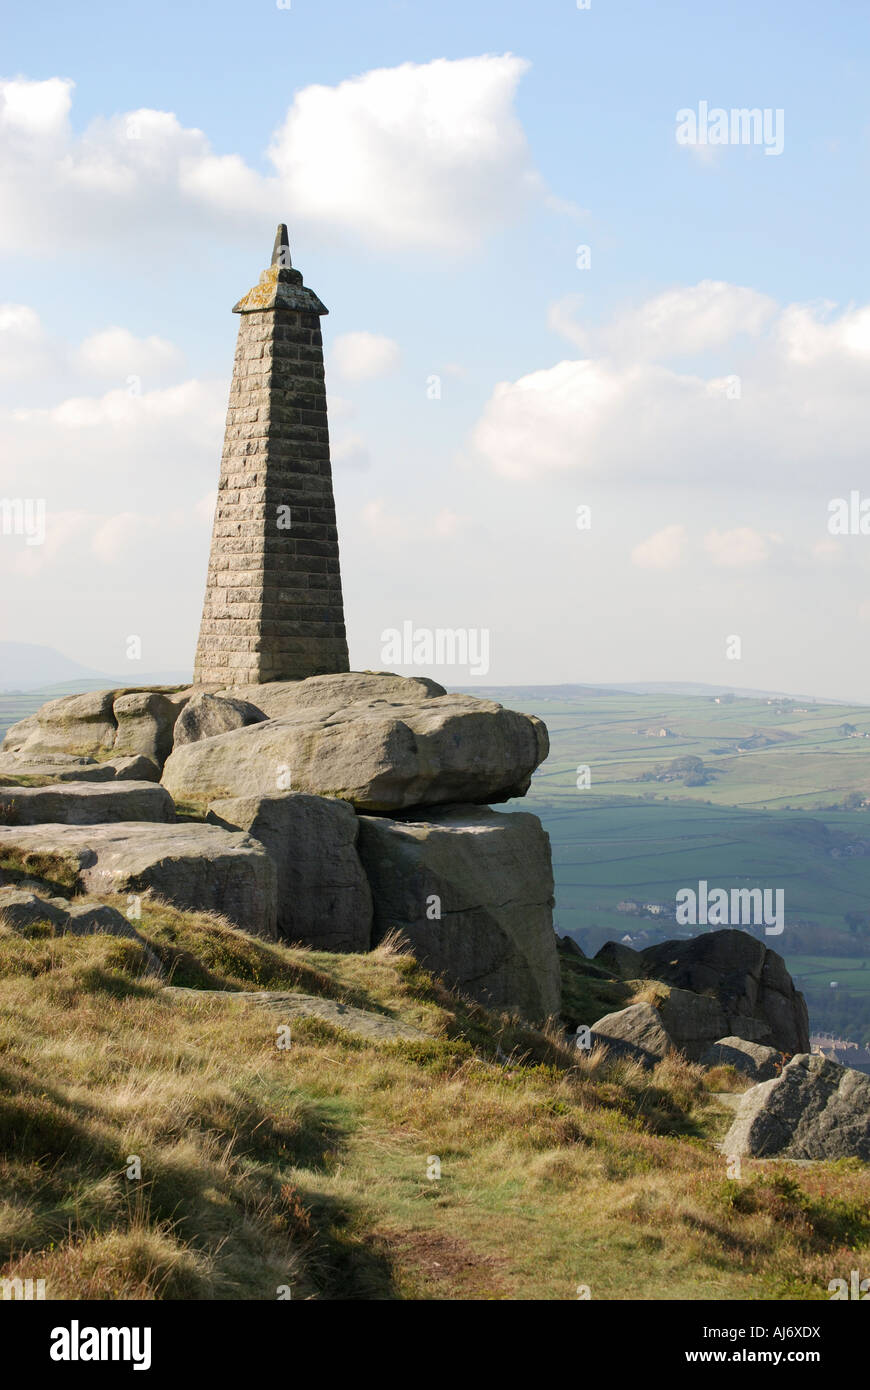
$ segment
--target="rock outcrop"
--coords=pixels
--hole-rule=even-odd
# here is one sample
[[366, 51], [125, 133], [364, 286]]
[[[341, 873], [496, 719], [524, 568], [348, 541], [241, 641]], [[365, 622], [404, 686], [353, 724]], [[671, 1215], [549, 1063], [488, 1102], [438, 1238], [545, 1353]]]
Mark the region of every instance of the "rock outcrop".
[[782, 957], [756, 938], [739, 930], [710, 931], [687, 941], [669, 941], [649, 947], [640, 953], [644, 976], [716, 1000], [723, 1012], [723, 1025], [716, 1036], [733, 1035], [769, 1045], [789, 1054], [809, 1052], [809, 1031], [807, 1010], [803, 995], [797, 991]]
[[113, 757], [99, 762], [92, 758], [77, 758], [66, 754], [38, 755], [35, 761], [13, 753], [0, 754], [0, 785], [42, 785], [66, 782], [144, 781], [160, 782], [160, 768], [154, 760], [143, 755]]
[[174, 803], [165, 788], [153, 782], [113, 781], [96, 782], [67, 782], [41, 787], [24, 786], [0, 788], [0, 824], [28, 826], [49, 823], [80, 825], [95, 825], [125, 821], [159, 822], [166, 823], [175, 821]]
[[585, 953], [573, 937], [568, 935], [564, 935], [557, 940], [557, 950], [562, 954], [570, 958], [582, 959], [586, 959]]
[[13, 885], [0, 888], [0, 918], [14, 931], [23, 931], [40, 923], [46, 923], [58, 931], [63, 931], [69, 917], [69, 904], [66, 899], [55, 896], [42, 896]]
[[199, 692], [191, 697], [179, 716], [174, 729], [174, 747], [178, 747], [263, 721], [268, 717], [255, 705], [247, 701], [233, 697], [216, 695], [205, 692]]
[[261, 842], [273, 860], [277, 871], [277, 925], [280, 936], [319, 950], [356, 952], [370, 949], [372, 930], [372, 899], [369, 884], [356, 848], [360, 824], [350, 805], [343, 801], [290, 792], [268, 797], [232, 798], [211, 803], [208, 821], [224, 827], [243, 830]]
[[109, 753], [113, 746], [117, 727], [112, 711], [114, 700], [121, 691], [105, 690], [58, 698], [46, 703], [34, 714], [14, 725], [8, 730], [2, 745], [3, 750], [21, 753], [32, 759], [35, 754], [62, 752], [82, 756], [93, 756]]
[[652, 1004], [640, 1002], [630, 1005], [623, 1009], [607, 1015], [597, 1021], [592, 1028], [592, 1043], [605, 1045], [613, 1056], [640, 1062], [645, 1068], [650, 1069], [674, 1049], [674, 1043], [663, 1026], [659, 1012]]
[[[365, 951], [395, 927], [405, 933], [428, 966], [476, 999], [539, 1020], [558, 1012], [560, 1001], [558, 958], [552, 924], [553, 886], [549, 842], [537, 818], [526, 813], [498, 815], [487, 806], [523, 795], [549, 748], [546, 727], [538, 719], [471, 696], [449, 694], [434, 680], [380, 672], [343, 672], [247, 685], [112, 689], [53, 701], [9, 730], [0, 753], [0, 855], [46, 882], [93, 893], [151, 891], [182, 907], [217, 911], [247, 930], [331, 951]], [[440, 919], [427, 912], [427, 897], [443, 904]], [[178, 801], [184, 820], [172, 822]]]
[[674, 987], [664, 987], [658, 1006], [661, 1023], [676, 1048], [692, 1061], [698, 1061], [713, 1041], [722, 1036], [728, 1030], [728, 1018], [717, 999]]
[[773, 1048], [734, 1036], [722, 1038], [709, 1047], [699, 1060], [706, 1068], [728, 1065], [757, 1082], [767, 1081], [779, 1075], [786, 1061], [782, 1053]]
[[427, 677], [402, 677], [391, 672], [344, 672], [310, 677], [300, 681], [277, 681], [258, 684], [234, 686], [216, 692], [219, 697], [243, 700], [262, 710], [268, 718], [272, 719], [304, 709], [325, 708], [333, 713], [359, 701], [384, 700], [398, 704], [416, 703], [447, 694], [444, 687]]
[[162, 781], [176, 799], [197, 806], [230, 796], [272, 795], [276, 790], [292, 790], [345, 799], [361, 812], [393, 812], [416, 806], [460, 802], [486, 803], [503, 801], [526, 793], [532, 773], [548, 753], [546, 730], [540, 720], [470, 696], [449, 695], [398, 705], [382, 699], [360, 701], [333, 712], [317, 705], [175, 749], [165, 765]]
[[853, 1156], [870, 1161], [870, 1077], [817, 1055], [799, 1054], [791, 1059], [779, 1076], [748, 1089], [743, 1095], [733, 1123], [720, 1148], [728, 1155], [819, 1160]]
[[396, 929], [406, 936], [416, 957], [434, 973], [490, 1007], [514, 1009], [538, 1021], [558, 1011], [560, 1000], [559, 967], [552, 922], [553, 886], [549, 839], [536, 817], [526, 813], [500, 813], [467, 804], [427, 812], [425, 819], [361, 816], [360, 855], [371, 884], [374, 907], [374, 942]]
[[163, 966], [146, 941], [119, 911], [107, 904], [91, 903], [71, 903], [59, 897], [45, 897], [10, 886], [0, 889], [0, 921], [14, 931], [22, 932], [41, 924], [49, 925], [57, 936], [69, 934], [78, 936], [107, 934], [134, 941], [142, 948], [144, 956], [144, 974], [159, 977], [164, 976]]
[[152, 892], [183, 908], [218, 912], [246, 930], [273, 939], [276, 933], [277, 903], [276, 868], [262, 844], [249, 835], [203, 824], [154, 825], [129, 822], [85, 827], [57, 824], [23, 827], [0, 828], [0, 857], [42, 877], [70, 882], [76, 890], [95, 894]]
[[59, 753], [103, 761], [113, 754], [120, 757], [142, 755], [161, 764], [171, 749], [174, 723], [191, 692], [170, 687], [155, 689], [127, 687], [62, 697], [46, 703], [36, 712], [8, 729], [2, 745], [3, 754], [11, 753], [32, 764], [37, 764], [47, 755]]
[[157, 691], [136, 691], [119, 697], [113, 702], [112, 713], [117, 725], [112, 751], [116, 755], [144, 755], [162, 765], [172, 749], [174, 727], [187, 697], [180, 699], [178, 695], [167, 695]]
[[640, 952], [620, 942], [609, 941], [602, 946], [594, 957], [595, 962], [607, 969], [621, 979], [643, 979], [644, 973], [642, 957]]

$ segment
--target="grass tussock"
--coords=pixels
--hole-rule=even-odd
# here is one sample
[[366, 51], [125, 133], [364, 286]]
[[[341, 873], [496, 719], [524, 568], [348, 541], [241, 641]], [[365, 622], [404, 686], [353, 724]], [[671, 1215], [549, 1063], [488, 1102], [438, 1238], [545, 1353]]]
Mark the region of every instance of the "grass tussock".
[[670, 1056], [648, 1072], [599, 1048], [579, 1053], [555, 1025], [541, 1031], [461, 999], [424, 971], [400, 940], [390, 939], [369, 955], [337, 956], [260, 941], [207, 914], [184, 913], [146, 897], [137, 926], [175, 984], [221, 991], [303, 991], [416, 1024], [427, 1038], [372, 1043], [318, 1018], [291, 1018], [289, 1048], [278, 1045], [282, 1011], [205, 995], [194, 1004], [142, 975], [142, 947], [117, 938], [16, 934], [0, 926], [0, 1277], [44, 1278], [48, 1298], [272, 1299], [288, 1288], [296, 1299], [572, 1299], [578, 1283], [589, 1284], [594, 1298], [826, 1298], [828, 1282], [870, 1262], [868, 1167], [854, 1162], [806, 1167], [745, 1162], [741, 1181], [733, 1180], [713, 1141], [728, 1120], [702, 1068]]
[[78, 864], [75, 857], [34, 851], [30, 852], [10, 849], [0, 852], [0, 873], [3, 883], [13, 885], [24, 879], [38, 880], [60, 896], [71, 896], [78, 884]]

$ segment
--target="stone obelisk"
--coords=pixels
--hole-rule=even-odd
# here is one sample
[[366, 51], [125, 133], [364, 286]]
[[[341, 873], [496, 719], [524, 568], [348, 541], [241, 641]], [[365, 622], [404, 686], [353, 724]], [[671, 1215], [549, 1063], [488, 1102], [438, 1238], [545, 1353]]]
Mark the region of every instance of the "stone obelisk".
[[348, 662], [330, 457], [320, 316], [329, 312], [291, 264], [286, 225], [278, 228], [270, 267], [233, 309], [241, 316], [227, 418], [204, 605], [194, 671], [195, 683], [236, 685], [346, 671]]

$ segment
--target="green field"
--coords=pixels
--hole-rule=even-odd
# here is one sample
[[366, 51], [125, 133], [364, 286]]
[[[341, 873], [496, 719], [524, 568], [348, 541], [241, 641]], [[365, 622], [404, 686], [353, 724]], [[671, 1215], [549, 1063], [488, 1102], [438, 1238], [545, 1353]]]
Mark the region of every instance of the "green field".
[[842, 928], [846, 911], [861, 910], [870, 902], [870, 857], [832, 858], [832, 849], [870, 839], [870, 819], [862, 812], [836, 812], [814, 816], [783, 812], [756, 813], [734, 808], [653, 803], [607, 802], [587, 795], [574, 809], [548, 801], [536, 788], [522, 804], [540, 815], [550, 833], [558, 886], [559, 912], [567, 914], [569, 930], [578, 916], [625, 928], [625, 915], [616, 912], [616, 903], [625, 898], [672, 905], [678, 890], [705, 880], [712, 886], [783, 889], [787, 920]]
[[[540, 716], [549, 725], [551, 756], [535, 775], [528, 795], [506, 809], [530, 809], [540, 816], [551, 838], [556, 886], [556, 922], [559, 932], [576, 934], [587, 949], [641, 929], [666, 937], [678, 933], [675, 924], [616, 911], [618, 902], [629, 899], [672, 907], [678, 890], [705, 880], [712, 887], [783, 889], [785, 909], [785, 932], [763, 939], [782, 954], [810, 1002], [813, 1027], [870, 1034], [870, 934], [856, 939], [846, 934], [845, 913], [870, 911], [870, 810], [843, 808], [844, 799], [870, 797], [870, 740], [837, 732], [844, 723], [870, 734], [870, 708], [814, 705], [805, 712], [746, 698], [719, 705], [704, 697], [583, 694], [570, 700], [545, 689], [502, 689], [477, 692]], [[709, 782], [687, 787], [683, 776], [672, 781], [640, 780], [686, 755], [701, 758]], [[652, 739], [637, 729], [668, 727], [675, 736]], [[739, 753], [749, 739], [762, 744]]]
[[[720, 705], [701, 697], [613, 694], [558, 698], [533, 688], [486, 690], [491, 697], [539, 715], [548, 724], [552, 745], [551, 757], [535, 777], [535, 794], [553, 805], [576, 807], [578, 768], [589, 767], [592, 792], [599, 796], [674, 800], [761, 809], [817, 809], [838, 805], [850, 794], [870, 797], [870, 707], [841, 705], [780, 707], [762, 700], [739, 699]], [[700, 786], [641, 780], [673, 760], [688, 755], [701, 758], [711, 780]], [[640, 730], [666, 728], [673, 736], [653, 738]], [[847, 737], [837, 731], [844, 724], [852, 724], [860, 737]]]

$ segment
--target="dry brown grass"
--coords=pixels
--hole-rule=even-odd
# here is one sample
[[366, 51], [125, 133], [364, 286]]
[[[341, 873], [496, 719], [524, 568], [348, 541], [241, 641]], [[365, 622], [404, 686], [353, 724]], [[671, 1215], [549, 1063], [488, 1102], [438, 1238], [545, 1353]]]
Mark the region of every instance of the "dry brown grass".
[[[426, 1041], [371, 1043], [316, 1020], [293, 1020], [290, 1050], [275, 1046], [280, 1015], [211, 998], [191, 1003], [140, 977], [142, 952], [134, 943], [107, 938], [22, 937], [0, 928], [0, 1274], [46, 1279], [48, 1297], [139, 1298], [275, 1298], [278, 1286], [291, 1285], [294, 1297], [533, 1299], [574, 1298], [577, 1283], [590, 1284], [594, 1298], [826, 1298], [828, 1280], [870, 1262], [870, 1187], [866, 1165], [745, 1165], [742, 1182], [732, 1182], [710, 1139], [726, 1122], [698, 1067], [671, 1056], [649, 1073], [597, 1050], [578, 1054], [552, 1028], [544, 1035], [458, 999], [425, 974], [396, 941], [367, 956], [330, 956], [258, 942], [210, 917], [146, 903], [140, 928], [170, 968], [216, 988], [297, 988], [374, 1007], [425, 1027]], [[125, 1176], [132, 1155], [142, 1159], [141, 1182]]]

